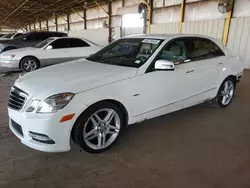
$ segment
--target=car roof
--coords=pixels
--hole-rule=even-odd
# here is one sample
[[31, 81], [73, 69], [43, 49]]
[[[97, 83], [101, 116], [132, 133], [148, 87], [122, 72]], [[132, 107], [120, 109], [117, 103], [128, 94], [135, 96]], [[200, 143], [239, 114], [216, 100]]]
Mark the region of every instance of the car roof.
[[145, 38], [160, 39], [165, 40], [170, 38], [181, 37], [197, 37], [210, 39], [214, 39], [214, 38], [207, 36], [196, 34], [138, 34], [140, 35], [135, 35], [124, 37], [127, 38]]
[[68, 37], [64, 36], [66, 37], [50, 37], [50, 39], [56, 39], [54, 40], [59, 39], [66, 39], [64, 38], [69, 39], [78, 39], [85, 40], [83, 38], [75, 37]]

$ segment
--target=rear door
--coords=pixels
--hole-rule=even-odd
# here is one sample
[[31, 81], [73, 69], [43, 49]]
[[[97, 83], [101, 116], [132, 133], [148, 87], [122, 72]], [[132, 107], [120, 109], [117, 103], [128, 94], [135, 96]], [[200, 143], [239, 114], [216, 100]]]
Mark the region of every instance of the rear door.
[[218, 66], [219, 64], [224, 63], [225, 59], [225, 55], [223, 51], [212, 41], [208, 39], [204, 38], [192, 37], [194, 38], [187, 38], [186, 40], [186, 44], [188, 51], [186, 63], [181, 67], [185, 69], [187, 76], [192, 76], [197, 77], [195, 78], [200, 80], [195, 81], [195, 85], [193, 86], [193, 90], [197, 92], [197, 94], [212, 90], [216, 88], [216, 83], [220, 73]]
[[19, 44], [16, 45], [19, 47], [30, 47], [35, 45], [35, 37], [33, 33], [31, 33], [29, 34], [23, 38], [19, 40], [22, 40], [20, 42], [18, 41]]
[[49, 32], [36, 32], [38, 33], [34, 33], [34, 45], [39, 43], [40, 42], [41, 42], [51, 37], [53, 37], [53, 33]]
[[52, 46], [52, 49], [44, 49], [42, 53], [43, 58], [43, 62], [44, 66], [60, 63], [65, 62], [70, 60], [70, 55], [68, 51], [69, 46], [69, 42], [68, 38], [59, 38], [52, 42], [49, 46]]
[[68, 51], [69, 55], [73, 58], [85, 58], [92, 54], [96, 52], [97, 51], [86, 42], [80, 39], [74, 38], [69, 38], [69, 46]]

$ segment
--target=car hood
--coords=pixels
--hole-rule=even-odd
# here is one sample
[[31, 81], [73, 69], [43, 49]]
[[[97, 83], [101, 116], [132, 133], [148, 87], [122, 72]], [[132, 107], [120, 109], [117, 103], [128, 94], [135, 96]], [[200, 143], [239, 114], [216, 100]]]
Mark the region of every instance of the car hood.
[[2, 53], [3, 55], [10, 54], [16, 54], [21, 53], [26, 51], [27, 52], [32, 52], [42, 50], [40, 48], [28, 47], [24, 48], [21, 48], [8, 51]]
[[66, 92], [79, 93], [95, 88], [115, 82], [133, 77], [136, 75], [138, 69], [134, 68], [126, 67], [110, 65], [93, 62], [83, 59], [52, 66], [29, 73], [21, 77], [15, 82], [15, 86], [23, 90], [29, 94], [29, 97], [34, 97], [38, 99], [43, 99], [55, 94]]
[[7, 40], [5, 41], [10, 40], [12, 39], [4, 38], [0, 38], [0, 41], [4, 41]]

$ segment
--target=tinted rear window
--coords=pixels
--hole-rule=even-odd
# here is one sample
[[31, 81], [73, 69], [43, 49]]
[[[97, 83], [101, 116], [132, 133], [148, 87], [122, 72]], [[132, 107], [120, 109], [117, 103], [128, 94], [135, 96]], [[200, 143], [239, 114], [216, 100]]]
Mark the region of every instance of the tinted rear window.
[[65, 33], [54, 33], [54, 36], [57, 37], [66, 37], [69, 36]]

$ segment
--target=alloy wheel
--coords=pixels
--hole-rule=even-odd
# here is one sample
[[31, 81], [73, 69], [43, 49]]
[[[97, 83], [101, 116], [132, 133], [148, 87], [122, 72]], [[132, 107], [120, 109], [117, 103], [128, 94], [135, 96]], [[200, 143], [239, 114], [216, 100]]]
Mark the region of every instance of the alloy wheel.
[[223, 88], [222, 92], [221, 93], [221, 103], [226, 106], [227, 105], [231, 102], [234, 94], [235, 86], [234, 88], [234, 83], [230, 80], [229, 80], [225, 82]]
[[28, 60], [24, 62], [24, 69], [28, 72], [35, 70], [37, 67], [37, 65], [35, 61], [31, 60]]
[[93, 148], [91, 149], [97, 150], [104, 149], [111, 145], [116, 139], [120, 131], [121, 126], [121, 122], [120, 118], [118, 114], [115, 110], [106, 108], [105, 109], [101, 109], [96, 112], [92, 114], [85, 124], [84, 127], [83, 132], [83, 136], [84, 140], [88, 147]]

